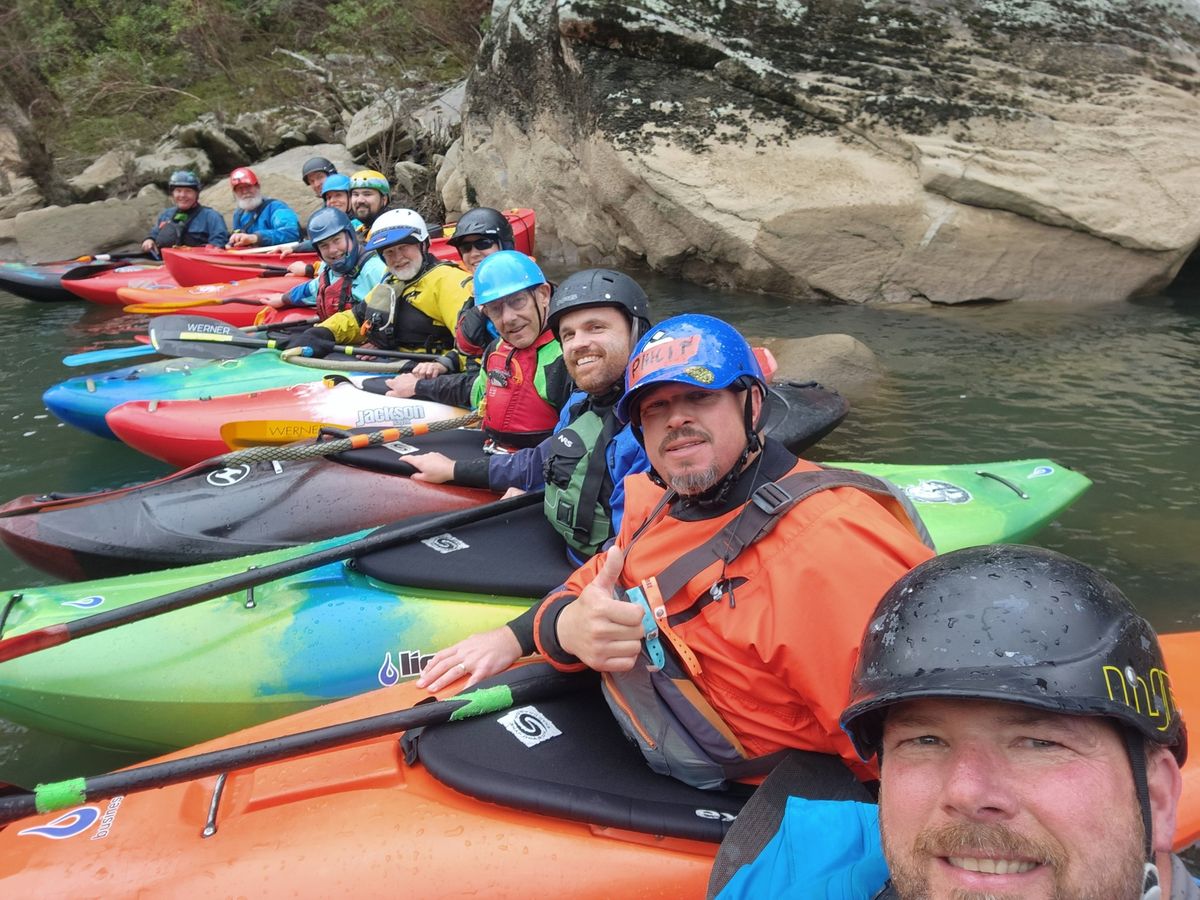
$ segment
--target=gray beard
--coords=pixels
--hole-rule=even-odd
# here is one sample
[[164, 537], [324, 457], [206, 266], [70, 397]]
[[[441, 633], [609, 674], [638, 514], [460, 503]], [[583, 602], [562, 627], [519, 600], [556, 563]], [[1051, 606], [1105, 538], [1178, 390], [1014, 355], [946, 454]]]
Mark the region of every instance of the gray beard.
[[262, 202], [262, 198], [261, 195], [252, 199], [237, 199], [236, 202], [238, 208], [244, 211], [252, 211], [260, 206]]
[[679, 494], [685, 496], [689, 496], [702, 494], [717, 484], [720, 479], [720, 474], [717, 470], [717, 466], [714, 464], [700, 470], [693, 470], [671, 478], [668, 481], [669, 486]]

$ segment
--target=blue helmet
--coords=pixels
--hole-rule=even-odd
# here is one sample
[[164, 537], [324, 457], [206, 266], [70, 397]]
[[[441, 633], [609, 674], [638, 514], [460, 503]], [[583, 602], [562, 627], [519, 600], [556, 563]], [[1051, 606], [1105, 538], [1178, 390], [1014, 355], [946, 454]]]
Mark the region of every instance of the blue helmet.
[[686, 314], [667, 319], [644, 335], [635, 348], [626, 369], [626, 389], [615, 410], [618, 420], [625, 424], [636, 418], [636, 398], [641, 391], [656, 384], [679, 383], [713, 391], [732, 387], [744, 389], [755, 383], [766, 393], [766, 381], [752, 349], [743, 336], [728, 323], [708, 315]]
[[168, 182], [168, 187], [171, 189], [178, 187], [190, 188], [199, 192], [201, 188], [201, 182], [196, 174], [188, 170], [178, 170], [172, 173]]
[[487, 256], [474, 271], [473, 282], [476, 305], [482, 306], [523, 290], [548, 282], [538, 266], [529, 256], [514, 250], [502, 250]]
[[340, 275], [346, 275], [353, 271], [359, 259], [359, 246], [355, 230], [348, 216], [340, 210], [330, 207], [324, 207], [311, 214], [306, 227], [309, 238], [314, 245], [345, 231], [351, 239], [351, 250], [340, 259], [328, 264], [331, 270]]
[[321, 195], [323, 198], [328, 193], [341, 191], [349, 194], [351, 190], [351, 181], [349, 177], [343, 174], [334, 173], [327, 176], [325, 181], [322, 186]]

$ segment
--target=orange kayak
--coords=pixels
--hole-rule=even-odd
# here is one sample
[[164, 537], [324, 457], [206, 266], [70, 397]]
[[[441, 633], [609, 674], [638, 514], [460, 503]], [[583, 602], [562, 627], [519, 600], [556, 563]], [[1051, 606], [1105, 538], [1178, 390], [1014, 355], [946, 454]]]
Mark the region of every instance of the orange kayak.
[[[398, 889], [407, 896], [627, 898], [703, 896], [720, 837], [745, 800], [746, 791], [702, 792], [649, 772], [636, 750], [621, 735], [590, 680], [568, 695], [407, 735], [403, 742], [390, 735], [231, 773], [224, 783], [216, 776], [92, 803], [10, 824], [0, 832], [0, 883], [7, 896], [226, 896], [380, 896]], [[412, 707], [424, 693], [403, 683], [231, 735], [163, 759], [173, 759]], [[1200, 697], [1200, 631], [1163, 638], [1180, 708]], [[1200, 835], [1200, 759], [1187, 764], [1176, 847], [1187, 846]]]

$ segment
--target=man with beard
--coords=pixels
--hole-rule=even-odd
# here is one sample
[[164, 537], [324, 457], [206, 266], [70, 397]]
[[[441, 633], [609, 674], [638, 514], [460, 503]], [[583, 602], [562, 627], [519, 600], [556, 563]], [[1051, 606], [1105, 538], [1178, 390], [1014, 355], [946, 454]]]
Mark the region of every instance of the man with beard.
[[[627, 427], [617, 421], [614, 407], [622, 392], [624, 368], [634, 344], [649, 327], [649, 301], [640, 286], [625, 274], [605, 269], [588, 269], [567, 277], [552, 294], [546, 324], [560, 342], [567, 372], [577, 387], [563, 408], [553, 436], [534, 447], [511, 453], [457, 462], [437, 452], [405, 458], [420, 472], [412, 477], [433, 483], [451, 482], [498, 490], [530, 490], [546, 487], [545, 515], [567, 542], [569, 556], [577, 565], [610, 540], [620, 525], [625, 503], [624, 478], [649, 467], [644, 451]], [[420, 683], [434, 692], [467, 673], [472, 685], [534, 650], [533, 609], [505, 626], [467, 638], [436, 654], [424, 670]]]
[[970, 548], [933, 559], [899, 581], [881, 601], [867, 629], [842, 723], [863, 758], [881, 757], [880, 831], [891, 878], [882, 898], [1054, 898], [1058, 900], [1122, 900], [1200, 897], [1200, 891], [1179, 859], [1170, 856], [1187, 734], [1172, 696], [1163, 656], [1154, 631], [1116, 587], [1094, 570], [1063, 555], [1034, 547], [1001, 546]]
[[142, 245], [144, 252], [152, 253], [163, 247], [188, 246], [203, 246], [224, 247], [228, 238], [228, 231], [222, 216], [213, 209], [199, 204], [200, 180], [192, 171], [180, 170], [172, 174], [168, 184], [174, 206], [161, 213], [149, 235]]
[[387, 211], [376, 219], [366, 242], [366, 250], [380, 255], [389, 273], [382, 283], [391, 287], [391, 291], [373, 291], [368, 298], [330, 316], [317, 325], [289, 339], [287, 353], [321, 357], [328, 355], [336, 344], [373, 346], [381, 349], [445, 355], [454, 347], [453, 329], [459, 313], [469, 294], [469, 289], [462, 284], [462, 271], [452, 264], [440, 261], [430, 253], [430, 239], [424, 219], [413, 210], [397, 209]]
[[390, 185], [385, 175], [375, 170], [365, 169], [354, 172], [351, 176], [350, 208], [348, 213], [363, 223], [368, 230], [374, 225], [375, 221], [387, 208], [390, 194]]
[[[1118, 589], [1092, 568], [1051, 550], [998, 544], [960, 550], [927, 561], [902, 578], [883, 596], [866, 627], [842, 724], [863, 759], [880, 758], [879, 806], [841, 801], [820, 810], [826, 838], [814, 832], [813, 802], [789, 797], [779, 831], [753, 862], [734, 874], [720, 899], [831, 896], [884, 900], [1198, 900], [1200, 891], [1181, 861], [1170, 854], [1187, 740], [1157, 637]], [[815, 894], [812, 880], [798, 880], [799, 869], [815, 872], [814, 855], [831, 862], [822, 874], [843, 892]], [[835, 812], [843, 827], [829, 828]]]
[[263, 196], [258, 178], [250, 168], [242, 167], [234, 170], [230, 176], [230, 183], [236, 199], [236, 208], [233, 217], [233, 231], [228, 242], [228, 248], [245, 248], [257, 246], [274, 246], [287, 243], [294, 243], [300, 241], [300, 226], [296, 213], [283, 201]]

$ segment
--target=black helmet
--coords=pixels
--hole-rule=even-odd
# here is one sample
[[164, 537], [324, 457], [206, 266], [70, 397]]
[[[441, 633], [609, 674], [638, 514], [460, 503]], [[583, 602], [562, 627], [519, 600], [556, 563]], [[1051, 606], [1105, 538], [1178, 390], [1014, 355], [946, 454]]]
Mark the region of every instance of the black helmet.
[[1186, 756], [1186, 729], [1175, 704], [1156, 634], [1113, 584], [1088, 566], [1053, 551], [1024, 546], [994, 545], [963, 549], [927, 560], [899, 580], [883, 597], [867, 627], [851, 685], [850, 704], [841, 716], [841, 725], [864, 760], [879, 752], [885, 708], [903, 701], [924, 698], [974, 698], [1013, 702], [1063, 714], [1111, 717], [1150, 741], [1170, 748], [1181, 764]]
[[190, 188], [198, 192], [201, 190], [201, 183], [199, 178], [194, 172], [187, 170], [177, 170], [171, 174], [167, 185], [171, 189], [178, 187]]
[[486, 207], [477, 207], [464, 212], [454, 227], [454, 232], [447, 242], [458, 249], [463, 238], [470, 236], [487, 236], [496, 238], [504, 250], [515, 250], [513, 229], [506, 217], [498, 210]]
[[335, 174], [337, 171], [336, 166], [328, 159], [321, 157], [311, 157], [302, 165], [302, 180], [306, 183], [309, 175], [320, 172], [328, 174]]
[[600, 306], [609, 306], [621, 308], [632, 318], [635, 342], [650, 328], [648, 298], [642, 288], [631, 278], [623, 273], [606, 269], [588, 269], [570, 275], [555, 289], [550, 302], [547, 317], [547, 324], [557, 339], [559, 334], [558, 321], [562, 315], [575, 309]]

